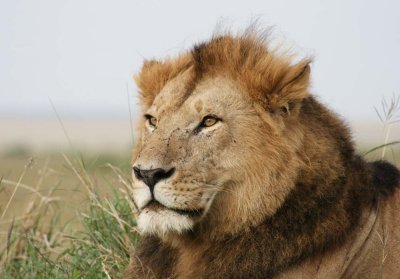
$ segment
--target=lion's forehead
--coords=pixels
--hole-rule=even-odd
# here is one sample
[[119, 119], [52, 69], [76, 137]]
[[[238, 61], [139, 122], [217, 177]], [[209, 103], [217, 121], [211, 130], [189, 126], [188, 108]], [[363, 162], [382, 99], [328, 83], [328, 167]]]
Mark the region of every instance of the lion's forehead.
[[220, 77], [206, 79], [196, 84], [192, 90], [188, 92], [184, 82], [188, 82], [185, 77], [180, 77], [173, 80], [169, 81], [156, 97], [151, 108], [149, 109], [150, 113], [153, 112], [160, 117], [171, 119], [169, 118], [176, 116], [176, 121], [183, 120], [191, 116], [195, 118], [204, 116], [208, 114], [215, 114], [224, 113], [228, 110], [233, 110], [235, 106], [239, 109], [243, 108], [243, 104], [248, 104], [243, 93], [237, 84], [233, 81], [229, 79]]

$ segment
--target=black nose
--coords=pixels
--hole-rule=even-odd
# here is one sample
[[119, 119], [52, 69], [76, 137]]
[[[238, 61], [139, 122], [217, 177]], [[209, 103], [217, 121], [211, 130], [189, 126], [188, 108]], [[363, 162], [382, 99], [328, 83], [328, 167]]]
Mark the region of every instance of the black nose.
[[170, 177], [174, 174], [175, 170], [175, 168], [171, 168], [171, 169], [167, 171], [167, 170], [160, 168], [146, 170], [140, 169], [137, 167], [133, 167], [134, 172], [135, 176], [137, 179], [142, 181], [148, 186], [149, 186], [151, 192], [153, 192], [154, 186], [160, 181], [164, 179], [166, 179]]

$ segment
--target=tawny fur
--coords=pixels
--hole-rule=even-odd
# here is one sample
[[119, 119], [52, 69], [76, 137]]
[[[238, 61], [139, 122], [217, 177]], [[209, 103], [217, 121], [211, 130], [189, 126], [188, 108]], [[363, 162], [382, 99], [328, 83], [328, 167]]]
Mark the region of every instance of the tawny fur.
[[[176, 167], [176, 175], [156, 185], [154, 197], [167, 207], [183, 210], [196, 209], [204, 213], [193, 220], [181, 219], [187, 224], [194, 224], [190, 229], [170, 231], [144, 223], [143, 236], [132, 257], [132, 261], [126, 272], [126, 278], [400, 278], [400, 229], [398, 216], [400, 212], [399, 171], [389, 163], [382, 161], [369, 163], [355, 153], [349, 131], [339, 118], [316, 100], [308, 91], [310, 70], [308, 58], [292, 65], [289, 57], [279, 55], [267, 49], [264, 39], [250, 33], [239, 36], [227, 35], [213, 38], [208, 42], [195, 46], [190, 52], [163, 62], [146, 62], [136, 79], [144, 112], [158, 118], [158, 127], [150, 127], [142, 119], [139, 124], [141, 132], [133, 154], [133, 164], [143, 168]], [[146, 185], [134, 179], [133, 197], [143, 208], [150, 198]], [[200, 130], [197, 125], [206, 114], [216, 114], [223, 120], [208, 129]]]

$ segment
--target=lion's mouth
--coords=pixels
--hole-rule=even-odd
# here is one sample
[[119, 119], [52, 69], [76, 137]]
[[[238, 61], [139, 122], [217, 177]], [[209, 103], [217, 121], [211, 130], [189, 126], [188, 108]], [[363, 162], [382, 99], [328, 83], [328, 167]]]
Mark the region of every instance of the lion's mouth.
[[180, 209], [167, 207], [162, 204], [156, 200], [151, 200], [147, 205], [143, 207], [143, 211], [144, 209], [151, 210], [157, 212], [163, 210], [170, 210], [182, 215], [193, 218], [198, 217], [200, 217], [203, 213], [203, 209]]

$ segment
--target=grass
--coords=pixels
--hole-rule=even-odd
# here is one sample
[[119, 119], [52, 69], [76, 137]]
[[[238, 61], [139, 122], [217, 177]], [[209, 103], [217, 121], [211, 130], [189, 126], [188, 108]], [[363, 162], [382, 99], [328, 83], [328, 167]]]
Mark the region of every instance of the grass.
[[[53, 161], [56, 168], [49, 168], [48, 160], [36, 165], [30, 158], [15, 181], [3, 178], [0, 184], [0, 193], [8, 203], [1, 203], [0, 216], [0, 278], [122, 278], [124, 270], [129, 261], [130, 250], [138, 240], [135, 218], [136, 208], [129, 196], [130, 179], [123, 174], [130, 174], [123, 167], [109, 163], [103, 164], [103, 161], [116, 161], [113, 157], [84, 159], [80, 156], [64, 155]], [[72, 196], [67, 197], [65, 192], [67, 185], [71, 186]], [[32, 171], [40, 174], [35, 177], [27, 179]], [[16, 203], [21, 211], [15, 218]], [[78, 208], [73, 217], [69, 211], [73, 208]], [[18, 197], [23, 199], [26, 203], [18, 204]], [[81, 187], [78, 192], [73, 185], [76, 184]], [[77, 192], [80, 200], [76, 202], [75, 192]], [[63, 181], [64, 185], [54, 179], [56, 177]], [[7, 191], [6, 187], [11, 187], [13, 191]], [[85, 206], [78, 206], [83, 201]], [[26, 184], [28, 179], [31, 185]], [[68, 200], [75, 203], [69, 204]]]

